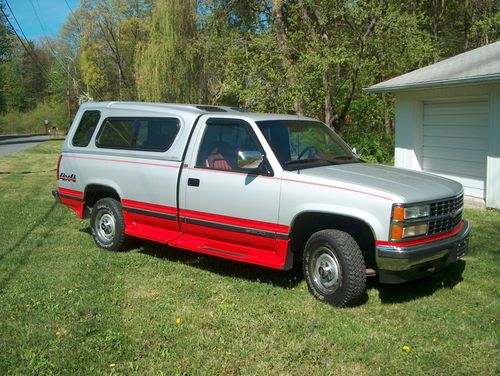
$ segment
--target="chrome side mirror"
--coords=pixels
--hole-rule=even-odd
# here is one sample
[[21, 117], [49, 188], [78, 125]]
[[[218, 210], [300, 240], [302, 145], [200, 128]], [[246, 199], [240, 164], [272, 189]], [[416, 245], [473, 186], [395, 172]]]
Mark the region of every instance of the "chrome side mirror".
[[241, 150], [237, 152], [238, 154], [237, 164], [239, 169], [254, 171], [258, 170], [262, 167], [264, 159], [264, 155], [260, 151], [250, 150], [245, 151]]
[[359, 158], [357, 159], [361, 158], [361, 153], [359, 152], [358, 151], [356, 147], [355, 146], [352, 150], [353, 155], [357, 158]]

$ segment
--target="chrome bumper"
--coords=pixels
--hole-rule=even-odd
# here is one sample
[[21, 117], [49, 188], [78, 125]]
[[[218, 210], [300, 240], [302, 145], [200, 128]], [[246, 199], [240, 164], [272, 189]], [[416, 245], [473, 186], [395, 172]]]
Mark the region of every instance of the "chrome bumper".
[[[466, 255], [468, 247], [469, 236], [471, 231], [472, 226], [467, 221], [463, 221], [464, 224], [460, 232], [453, 236], [444, 239], [418, 245], [405, 247], [391, 246], [377, 246], [376, 251], [376, 261], [379, 271], [381, 281], [384, 281], [384, 276], [394, 272], [401, 275], [401, 282], [408, 280], [415, 279], [425, 275], [430, 274], [456, 261]], [[404, 276], [405, 271], [411, 273], [407, 273], [408, 279]], [[397, 281], [387, 281], [390, 283], [397, 283]]]

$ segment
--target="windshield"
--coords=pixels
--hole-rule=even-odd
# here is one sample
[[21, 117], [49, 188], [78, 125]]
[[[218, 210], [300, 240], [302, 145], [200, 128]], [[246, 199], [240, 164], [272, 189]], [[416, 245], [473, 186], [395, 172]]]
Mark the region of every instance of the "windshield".
[[350, 163], [359, 162], [359, 159], [354, 156], [346, 143], [335, 133], [323, 124], [317, 121], [293, 120], [273, 120], [269, 121], [260, 121], [256, 123], [265, 137], [283, 168], [287, 170], [291, 170], [307, 168], [330, 164]]

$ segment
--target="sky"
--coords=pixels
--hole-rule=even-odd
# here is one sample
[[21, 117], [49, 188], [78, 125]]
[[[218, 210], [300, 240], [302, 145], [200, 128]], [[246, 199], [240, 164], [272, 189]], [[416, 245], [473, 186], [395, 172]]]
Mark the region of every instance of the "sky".
[[[27, 39], [32, 40], [38, 40], [42, 35], [56, 36], [65, 21], [70, 13], [70, 9], [75, 12], [80, 0], [3, 0], [9, 4]], [[6, 5], [5, 9], [11, 22], [20, 36], [22, 35], [9, 9]]]

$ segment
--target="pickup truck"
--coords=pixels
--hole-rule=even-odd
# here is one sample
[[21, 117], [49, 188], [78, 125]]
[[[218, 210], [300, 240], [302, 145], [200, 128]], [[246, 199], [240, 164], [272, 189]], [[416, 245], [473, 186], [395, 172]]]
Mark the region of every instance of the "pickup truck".
[[77, 113], [63, 145], [57, 168], [58, 189], [52, 194], [81, 218], [90, 218], [91, 233], [98, 247], [113, 251], [126, 249], [129, 237], [143, 238], [187, 250], [286, 271], [297, 264], [302, 266], [306, 283], [311, 293], [320, 300], [339, 307], [355, 305], [364, 294], [367, 276], [377, 276], [381, 283], [399, 283], [430, 275], [466, 255], [471, 226], [463, 219], [463, 187], [457, 182], [430, 174], [364, 163], [337, 134], [319, 121], [303, 116], [253, 113], [230, 107], [129, 102], [101, 102], [83, 104]]

